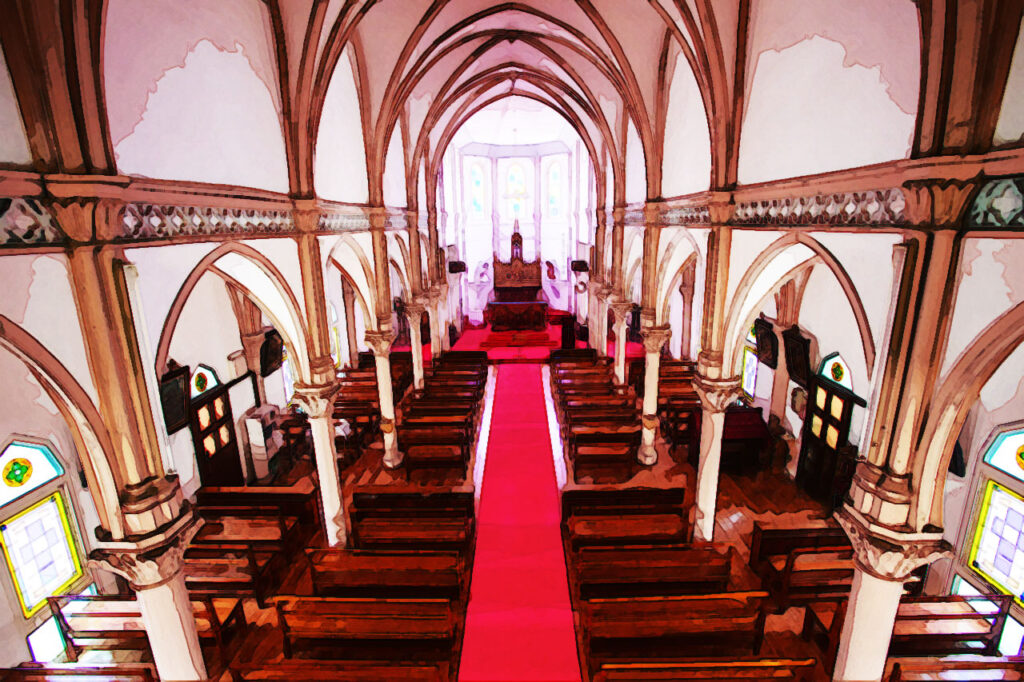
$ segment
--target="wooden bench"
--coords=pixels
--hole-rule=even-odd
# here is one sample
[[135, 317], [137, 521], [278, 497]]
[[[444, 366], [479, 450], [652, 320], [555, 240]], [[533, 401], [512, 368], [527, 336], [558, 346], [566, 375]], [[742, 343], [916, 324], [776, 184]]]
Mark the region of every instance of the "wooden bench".
[[462, 591], [463, 563], [457, 552], [424, 552], [346, 549], [306, 549], [310, 564], [314, 592], [317, 596], [332, 597], [367, 597], [444, 598], [459, 600]]
[[[49, 606], [65, 643], [65, 652], [69, 661], [76, 661], [82, 652], [96, 650], [112, 651], [121, 650], [136, 650], [149, 651], [150, 647], [138, 602], [132, 599], [116, 596], [67, 595], [48, 598]], [[227, 661], [227, 645], [246, 629], [246, 624], [242, 601], [237, 598], [205, 598], [191, 600], [200, 642], [216, 645]]]
[[776, 612], [781, 613], [793, 606], [803, 606], [816, 601], [832, 601], [845, 598], [849, 595], [855, 568], [852, 547], [830, 547], [796, 548], [785, 556], [772, 556], [763, 586], [771, 593]]
[[470, 548], [474, 532], [475, 503], [472, 492], [453, 492], [447, 489], [419, 492], [390, 492], [385, 489], [367, 487], [353, 493], [351, 512], [353, 545], [358, 548], [405, 549], [444, 549], [465, 552]]
[[184, 569], [186, 585], [192, 595], [210, 597], [252, 596], [257, 600], [261, 608], [265, 606], [265, 600], [278, 587], [289, 562], [287, 557], [282, 551], [255, 548], [247, 544], [210, 544], [189, 546], [184, 553]]
[[[963, 654], [995, 655], [1012, 599], [1009, 595], [969, 597], [951, 595], [934, 597], [903, 597], [898, 608], [889, 650], [889, 656], [941, 656]], [[806, 609], [802, 636], [817, 644], [823, 653], [826, 669], [831, 672], [835, 663], [842, 626], [848, 602], [812, 602]]]
[[767, 592], [729, 592], [706, 595], [691, 595], [583, 600], [581, 604], [581, 622], [587, 635], [590, 666], [596, 669], [604, 663], [678, 657], [680, 650], [692, 656], [735, 656], [740, 652], [759, 653], [763, 638]]
[[234, 507], [227, 509], [203, 508], [199, 510], [204, 519], [204, 524], [191, 540], [191, 545], [247, 544], [255, 549], [281, 551], [289, 555], [302, 545], [307, 531], [303, 529], [297, 517], [282, 514], [274, 507]]
[[258, 681], [291, 682], [320, 681], [324, 682], [342, 680], [346, 682], [393, 682], [397, 680], [412, 682], [446, 682], [449, 678], [448, 667], [445, 663], [407, 665], [360, 661], [310, 661], [298, 659], [287, 659], [281, 661], [267, 662], [260, 664], [244, 664], [232, 666], [231, 671], [232, 679], [236, 682]]
[[1024, 657], [1012, 657], [944, 657], [932, 659], [928, 658], [903, 658], [889, 659], [887, 666], [889, 673], [885, 679], [889, 682], [914, 682], [926, 680], [943, 680], [956, 679], [958, 672], [964, 679], [977, 680], [1024, 680]]
[[839, 526], [826, 526], [811, 528], [765, 528], [760, 523], [755, 521], [752, 529], [749, 559], [748, 563], [756, 574], [764, 576], [775, 567], [771, 562], [781, 557], [785, 558], [794, 550], [823, 547], [850, 547], [849, 538]]
[[273, 601], [284, 636], [285, 658], [351, 659], [393, 661], [444, 661], [450, 659], [455, 633], [455, 617], [448, 599], [335, 598], [292, 596], [278, 596]]
[[689, 535], [687, 516], [684, 512], [685, 491], [681, 488], [662, 489], [654, 488], [627, 488], [600, 490], [582, 489], [565, 491], [562, 496], [562, 515], [564, 532], [571, 548], [575, 549], [589, 545], [642, 544], [676, 544], [687, 541]]
[[159, 678], [153, 665], [144, 663], [127, 663], [91, 665], [25, 662], [16, 668], [0, 669], [0, 679], [11, 682], [158, 682]]
[[783, 659], [742, 657], [726, 659], [707, 658], [671, 662], [603, 664], [593, 678], [593, 682], [629, 682], [699, 680], [713, 679], [726, 680], [748, 680], [756, 682], [774, 680], [789, 680], [808, 681], [813, 679], [815, 659]]
[[616, 547], [582, 547], [572, 559], [572, 570], [576, 580], [578, 594], [580, 599], [691, 594], [724, 592], [728, 589], [733, 548], [725, 544], [704, 543], [691, 545], [636, 545]]
[[298, 518], [302, 524], [316, 524], [318, 519], [317, 502], [317, 489], [310, 477], [304, 477], [291, 486], [247, 486], [219, 487], [203, 486], [196, 492], [196, 505], [200, 510], [205, 507], [228, 508], [274, 507], [281, 514]]

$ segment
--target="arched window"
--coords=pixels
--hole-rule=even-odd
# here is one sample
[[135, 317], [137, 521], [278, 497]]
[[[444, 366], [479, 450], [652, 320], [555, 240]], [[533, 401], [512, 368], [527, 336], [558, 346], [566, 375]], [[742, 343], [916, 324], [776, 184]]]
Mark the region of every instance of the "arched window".
[[561, 161], [556, 159], [551, 161], [548, 167], [546, 187], [547, 192], [546, 213], [547, 217], [554, 219], [558, 219], [563, 217], [563, 207], [565, 200], [565, 195], [563, 165]]
[[505, 186], [508, 203], [508, 218], [512, 219], [522, 217], [526, 213], [528, 195], [525, 172], [520, 163], [511, 163], [506, 171]]
[[742, 355], [743, 361], [741, 389], [747, 400], [752, 402], [754, 398], [756, 386], [758, 367], [758, 358], [756, 350], [756, 339], [754, 327], [752, 325], [746, 336]]
[[281, 367], [281, 374], [283, 383], [285, 402], [289, 404], [294, 394], [294, 375], [292, 364], [289, 355], [287, 345], [282, 350], [282, 355], [283, 361]]
[[90, 580], [84, 568], [84, 554], [70, 494], [65, 468], [50, 446], [38, 441], [15, 439], [0, 452], [0, 543], [13, 592], [19, 605], [29, 646], [34, 658], [41, 661], [51, 660], [63, 650], [56, 624], [46, 611], [47, 597], [81, 591]]
[[472, 213], [479, 216], [485, 214], [486, 203], [485, 180], [485, 171], [482, 163], [476, 160], [470, 167], [470, 209]]
[[340, 348], [341, 348], [339, 327], [338, 323], [339, 319], [335, 305], [329, 302], [328, 309], [330, 328], [329, 334], [330, 340], [330, 352], [336, 368], [341, 368], [341, 357]]

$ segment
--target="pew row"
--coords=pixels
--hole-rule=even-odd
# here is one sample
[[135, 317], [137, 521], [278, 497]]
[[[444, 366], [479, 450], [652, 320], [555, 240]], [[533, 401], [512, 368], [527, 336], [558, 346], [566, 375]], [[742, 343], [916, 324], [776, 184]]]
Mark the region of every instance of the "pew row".
[[717, 679], [722, 680], [748, 680], [753, 681], [786, 680], [809, 681], [813, 678], [815, 659], [780, 659], [741, 657], [732, 659], [696, 659], [671, 662], [603, 664], [593, 678], [593, 682], [631, 682], [695, 680]]

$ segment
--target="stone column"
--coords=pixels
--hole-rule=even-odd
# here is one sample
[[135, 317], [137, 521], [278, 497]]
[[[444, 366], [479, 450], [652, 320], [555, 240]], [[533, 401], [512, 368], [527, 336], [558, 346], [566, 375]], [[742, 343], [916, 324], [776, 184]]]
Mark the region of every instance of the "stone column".
[[615, 352], [614, 367], [616, 382], [620, 385], [626, 384], [626, 363], [627, 325], [628, 316], [634, 307], [630, 301], [615, 300], [610, 304], [615, 318]]
[[833, 679], [844, 682], [880, 680], [884, 671], [894, 624], [905, 581], [915, 569], [951, 553], [951, 547], [942, 538], [941, 532], [913, 533], [895, 531], [874, 521], [847, 504], [835, 516], [850, 537], [855, 553], [855, 573], [841, 633]]
[[208, 679], [197, 632], [190, 596], [185, 583], [183, 554], [189, 542], [202, 523], [191, 512], [167, 531], [127, 548], [121, 543], [115, 548], [100, 547], [90, 555], [92, 565], [115, 573], [125, 578], [135, 592], [159, 677], [164, 680], [188, 681]]
[[701, 401], [702, 411], [700, 450], [697, 476], [696, 499], [695, 540], [713, 541], [720, 467], [722, 438], [724, 427], [725, 410], [736, 398], [741, 390], [737, 380], [719, 380], [711, 379], [699, 374], [693, 382]]
[[346, 278], [342, 278], [341, 282], [346, 328], [346, 335], [349, 354], [350, 367], [357, 367], [359, 350], [358, 348], [356, 324], [355, 293], [351, 285]]
[[434, 285], [428, 293], [430, 324], [431, 340], [431, 353], [432, 359], [439, 357], [442, 352], [442, 322], [440, 319], [440, 289], [438, 285]]
[[644, 327], [641, 332], [643, 336], [646, 362], [642, 417], [642, 440], [638, 455], [638, 462], [648, 466], [656, 465], [658, 456], [655, 447], [655, 442], [658, 426], [658, 417], [657, 413], [660, 361], [661, 350], [672, 334], [668, 325]]
[[335, 383], [318, 386], [296, 384], [294, 398], [303, 408], [309, 419], [318, 479], [325, 537], [329, 546], [345, 547], [347, 541], [343, 497], [336, 452], [333, 413], [333, 402], [339, 386]]
[[410, 328], [411, 348], [413, 371], [414, 389], [421, 390], [424, 386], [424, 373], [422, 340], [420, 326], [422, 314], [426, 308], [417, 300], [406, 304], [405, 312], [409, 322]]
[[399, 451], [397, 439], [390, 359], [389, 353], [394, 337], [393, 331], [389, 326], [377, 331], [367, 331], [365, 337], [373, 352], [375, 358], [381, 416], [380, 423], [384, 446], [383, 464], [390, 469], [398, 468], [402, 461], [402, 455]]
[[261, 350], [266, 337], [263, 331], [254, 333], [241, 335], [241, 339], [246, 365], [249, 371], [253, 372], [256, 379], [257, 392], [260, 404], [266, 404], [267, 401], [265, 389], [265, 381], [261, 374]]

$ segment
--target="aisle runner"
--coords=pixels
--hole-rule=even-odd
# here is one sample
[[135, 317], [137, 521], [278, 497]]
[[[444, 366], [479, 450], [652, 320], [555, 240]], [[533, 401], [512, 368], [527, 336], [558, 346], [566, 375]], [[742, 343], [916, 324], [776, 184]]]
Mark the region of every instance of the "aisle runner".
[[476, 550], [459, 679], [465, 682], [484, 680], [580, 680], [580, 675], [559, 525], [560, 516], [541, 378], [541, 366], [537, 364], [499, 365], [478, 521]]

